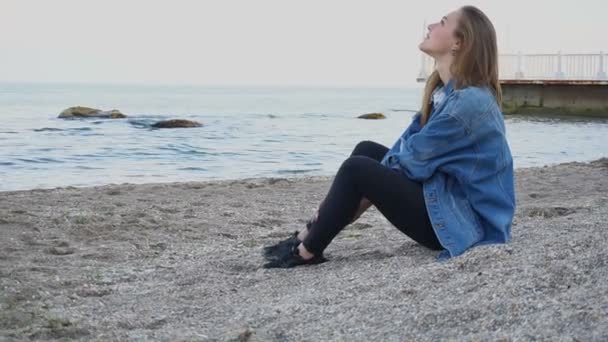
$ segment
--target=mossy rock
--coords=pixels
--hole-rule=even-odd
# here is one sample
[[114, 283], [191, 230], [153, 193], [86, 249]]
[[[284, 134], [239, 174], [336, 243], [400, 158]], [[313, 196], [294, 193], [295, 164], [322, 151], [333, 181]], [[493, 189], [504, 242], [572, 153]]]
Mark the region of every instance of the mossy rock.
[[369, 114], [364, 114], [357, 117], [360, 119], [371, 119], [375, 120], [382, 119], [386, 119], [386, 116], [382, 113], [367, 113]]
[[58, 117], [66, 119], [85, 118], [107, 118], [111, 119], [126, 118], [127, 116], [118, 110], [114, 109], [109, 111], [105, 111], [98, 109], [87, 107], [81, 106], [77, 106], [68, 108], [61, 112]]
[[203, 125], [200, 123], [195, 121], [179, 119], [173, 119], [169, 120], [165, 120], [157, 122], [151, 125], [151, 127], [156, 128], [187, 128], [200, 127]]

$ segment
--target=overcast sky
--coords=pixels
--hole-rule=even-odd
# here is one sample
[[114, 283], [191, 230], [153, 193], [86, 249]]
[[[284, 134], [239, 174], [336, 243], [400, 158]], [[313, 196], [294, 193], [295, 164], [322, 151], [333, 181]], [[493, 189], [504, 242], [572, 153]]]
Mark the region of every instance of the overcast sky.
[[608, 0], [538, 0], [462, 1], [440, 0], [428, 1], [386, 0], [197, 0], [85, 0], [0, 0], [0, 81], [53, 82], [104, 82], [212, 84], [257, 84], [399, 86], [413, 84], [420, 68], [420, 53], [417, 48], [422, 36], [424, 21], [431, 22], [464, 4], [473, 4], [482, 9], [493, 21], [498, 34], [500, 52], [552, 53], [557, 51], [586, 53], [603, 51], [608, 52]]

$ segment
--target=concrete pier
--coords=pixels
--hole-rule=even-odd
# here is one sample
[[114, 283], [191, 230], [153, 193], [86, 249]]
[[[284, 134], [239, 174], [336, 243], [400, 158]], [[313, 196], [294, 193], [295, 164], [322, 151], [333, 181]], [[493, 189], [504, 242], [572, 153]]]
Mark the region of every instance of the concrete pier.
[[[550, 54], [500, 54], [499, 59], [499, 72], [503, 95], [503, 114], [559, 114], [563, 115], [608, 117], [608, 75], [606, 68], [608, 55], [601, 51], [597, 53], [564, 53], [560, 52]], [[420, 72], [417, 81], [424, 82], [434, 69], [434, 62], [431, 57], [423, 53]]]
[[503, 94], [503, 114], [558, 114], [608, 117], [608, 81], [601, 80], [500, 80]]

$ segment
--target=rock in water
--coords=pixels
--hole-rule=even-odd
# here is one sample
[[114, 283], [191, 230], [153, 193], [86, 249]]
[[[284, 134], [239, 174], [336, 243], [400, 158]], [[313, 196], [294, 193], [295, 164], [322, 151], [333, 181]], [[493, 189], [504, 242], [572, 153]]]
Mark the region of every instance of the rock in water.
[[59, 118], [73, 119], [74, 118], [108, 118], [112, 119], [121, 118], [126, 118], [127, 116], [119, 111], [115, 109], [108, 111], [103, 111], [99, 109], [92, 108], [80, 106], [72, 107], [66, 109], [60, 113]]
[[201, 127], [202, 125], [201, 123], [194, 121], [179, 119], [171, 119], [173, 120], [168, 120], [160, 121], [151, 125], [151, 127], [156, 128], [184, 128]]
[[358, 118], [363, 119], [385, 119], [386, 117], [384, 114], [380, 113], [367, 113], [369, 114], [365, 114], [358, 116]]

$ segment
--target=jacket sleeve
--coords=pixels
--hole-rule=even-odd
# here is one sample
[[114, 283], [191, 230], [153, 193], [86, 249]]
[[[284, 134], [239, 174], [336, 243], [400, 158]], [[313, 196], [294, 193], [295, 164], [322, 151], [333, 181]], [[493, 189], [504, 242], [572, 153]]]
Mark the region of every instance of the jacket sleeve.
[[420, 116], [422, 115], [418, 111], [412, 118], [412, 120], [410, 124], [402, 134], [399, 139], [395, 142], [391, 148], [385, 155], [381, 161], [381, 164], [387, 167], [391, 167], [388, 163], [388, 158], [392, 155], [399, 152], [401, 146], [401, 142], [403, 139], [407, 140], [410, 136], [420, 130]]
[[450, 114], [445, 113], [441, 113], [436, 117], [432, 118], [419, 132], [412, 135], [407, 139], [399, 139], [400, 149], [398, 153], [392, 153], [386, 157], [388, 166], [392, 168], [399, 168], [411, 179], [418, 181], [424, 181], [431, 177], [439, 167], [459, 158], [458, 151], [472, 144], [466, 128], [463, 122]]

